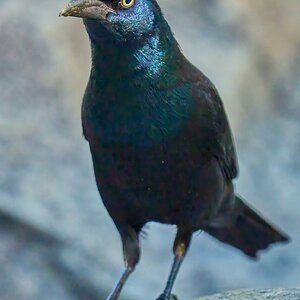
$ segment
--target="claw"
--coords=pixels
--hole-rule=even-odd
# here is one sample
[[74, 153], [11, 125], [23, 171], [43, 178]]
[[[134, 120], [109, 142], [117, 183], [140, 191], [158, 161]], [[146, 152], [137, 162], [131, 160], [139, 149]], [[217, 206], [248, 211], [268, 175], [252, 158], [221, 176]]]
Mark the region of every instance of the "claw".
[[158, 296], [160, 297], [155, 300], [169, 300], [164, 296], [166, 295], [161, 294], [163, 295]]
[[160, 297], [155, 300], [178, 300], [177, 296], [173, 294], [172, 293], [170, 297], [169, 297], [164, 294], [163, 294], [159, 296]]

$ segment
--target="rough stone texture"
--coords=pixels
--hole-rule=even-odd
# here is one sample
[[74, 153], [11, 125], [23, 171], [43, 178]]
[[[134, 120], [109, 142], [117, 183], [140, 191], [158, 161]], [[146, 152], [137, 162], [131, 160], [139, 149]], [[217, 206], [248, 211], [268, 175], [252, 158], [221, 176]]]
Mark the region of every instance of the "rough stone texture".
[[199, 298], [199, 300], [300, 300], [300, 288], [292, 288], [290, 289], [272, 289], [252, 290], [248, 290], [234, 291], [215, 295]]

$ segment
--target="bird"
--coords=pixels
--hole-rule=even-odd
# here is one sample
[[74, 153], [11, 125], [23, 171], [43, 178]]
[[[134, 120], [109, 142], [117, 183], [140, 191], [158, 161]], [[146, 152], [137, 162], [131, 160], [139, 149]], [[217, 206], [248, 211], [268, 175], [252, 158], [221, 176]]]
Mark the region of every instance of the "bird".
[[121, 237], [125, 269], [107, 300], [117, 300], [126, 281], [140, 260], [140, 237], [143, 227], [150, 222], [175, 225], [177, 229], [173, 247], [174, 259], [166, 285], [158, 300], [174, 299], [172, 289], [177, 275], [191, 243], [194, 233], [204, 231], [220, 241], [238, 249], [251, 258], [256, 258], [259, 252], [274, 243], [287, 242], [289, 237], [270, 223], [236, 193], [233, 181], [238, 175], [237, 157], [232, 133], [221, 98], [213, 83], [184, 56], [178, 43], [156, 0], [73, 0], [65, 5], [60, 15], [82, 18], [89, 38], [91, 47], [92, 65], [88, 83], [84, 95], [81, 109], [83, 134], [89, 144], [93, 164], [96, 183], [103, 202]]

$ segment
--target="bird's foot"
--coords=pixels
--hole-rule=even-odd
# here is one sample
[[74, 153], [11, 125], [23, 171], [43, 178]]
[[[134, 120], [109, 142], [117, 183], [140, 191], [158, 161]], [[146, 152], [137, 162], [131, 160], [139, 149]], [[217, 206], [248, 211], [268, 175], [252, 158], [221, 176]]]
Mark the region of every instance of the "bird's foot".
[[164, 294], [163, 294], [159, 296], [160, 297], [155, 300], [178, 300], [177, 296], [173, 294], [172, 294], [169, 296], [168, 296]]

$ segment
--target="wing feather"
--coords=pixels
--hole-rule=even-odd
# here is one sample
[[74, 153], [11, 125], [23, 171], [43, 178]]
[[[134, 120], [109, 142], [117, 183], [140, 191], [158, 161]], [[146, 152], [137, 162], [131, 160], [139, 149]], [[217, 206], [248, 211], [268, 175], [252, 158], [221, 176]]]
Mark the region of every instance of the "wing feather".
[[200, 140], [203, 146], [206, 147], [210, 154], [217, 159], [223, 173], [229, 181], [237, 177], [238, 173], [238, 167], [236, 153], [232, 134], [222, 101], [214, 85], [206, 78], [194, 83], [193, 91], [193, 95], [196, 105], [194, 117], [198, 125], [198, 129], [202, 132], [199, 132]]

